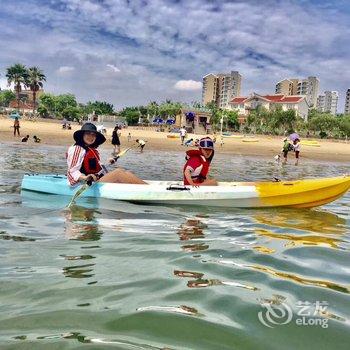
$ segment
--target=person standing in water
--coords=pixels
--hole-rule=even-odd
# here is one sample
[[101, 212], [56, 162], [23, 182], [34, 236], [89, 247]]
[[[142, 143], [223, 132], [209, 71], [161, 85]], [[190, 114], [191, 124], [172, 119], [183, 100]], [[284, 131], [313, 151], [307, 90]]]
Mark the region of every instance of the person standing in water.
[[20, 135], [20, 123], [18, 117], [15, 117], [14, 122], [13, 129], [14, 127], [14, 136], [16, 136], [16, 132], [19, 137]]
[[[82, 181], [86, 181], [90, 179], [94, 181], [113, 183], [146, 184], [145, 182], [132, 173], [121, 168], [115, 169], [109, 172], [104, 165], [101, 164], [100, 159], [100, 155], [97, 148], [105, 142], [106, 138], [102, 133], [98, 132], [96, 126], [91, 123], [85, 123], [80, 130], [74, 132], [73, 137], [75, 141], [75, 144], [69, 147], [67, 154], [67, 163], [68, 167], [67, 172], [67, 180], [72, 187]], [[112, 158], [108, 162], [112, 164], [117, 160]]]
[[300, 147], [301, 149], [300, 142], [300, 141], [297, 137], [293, 142], [293, 146], [295, 154], [295, 156], [296, 160], [295, 165], [298, 165], [300, 152]]
[[121, 146], [119, 135], [119, 127], [116, 125], [112, 133], [112, 142], [111, 142], [114, 147], [114, 152], [113, 150], [114, 155], [118, 155], [116, 154], [120, 153], [120, 144]]
[[214, 156], [214, 144], [212, 138], [206, 137], [199, 140], [198, 150], [190, 150], [186, 152], [186, 157], [187, 161], [185, 165], [183, 170], [184, 178], [184, 185], [199, 186], [217, 186], [218, 184], [215, 179], [208, 179], [207, 177], [209, 173], [210, 167], [211, 162]]
[[135, 141], [138, 145], [139, 148], [140, 146], [140, 153], [143, 153], [143, 150], [146, 144], [146, 141], [145, 141], [141, 139], [136, 139]]

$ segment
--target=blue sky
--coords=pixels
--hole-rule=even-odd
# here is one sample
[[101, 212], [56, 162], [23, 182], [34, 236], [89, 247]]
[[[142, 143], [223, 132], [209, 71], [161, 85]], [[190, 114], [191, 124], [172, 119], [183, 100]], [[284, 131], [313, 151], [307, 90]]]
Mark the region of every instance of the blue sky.
[[267, 0], [261, 1], [153, 0], [2, 0], [0, 8], [0, 87], [6, 88], [5, 68], [17, 62], [30, 66], [36, 65], [42, 68], [47, 77], [46, 90], [55, 93], [73, 92], [81, 102], [98, 99], [112, 102], [117, 109], [127, 105], [145, 104], [152, 100], [161, 101], [167, 98], [179, 101], [199, 101], [201, 97], [201, 81], [203, 76], [211, 72], [227, 72], [237, 69], [243, 76], [243, 93], [273, 93], [276, 82], [286, 77], [306, 77], [314, 74], [321, 79], [321, 92], [325, 90], [336, 90], [340, 93], [339, 111], [343, 111], [345, 90], [350, 88], [350, 5], [348, 1], [329, 1], [301, 0], [297, 1]]

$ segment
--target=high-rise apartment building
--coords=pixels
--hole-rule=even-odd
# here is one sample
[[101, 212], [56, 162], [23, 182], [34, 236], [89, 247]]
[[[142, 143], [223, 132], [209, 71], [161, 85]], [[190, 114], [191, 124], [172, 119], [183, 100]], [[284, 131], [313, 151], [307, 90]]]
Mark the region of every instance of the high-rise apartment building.
[[289, 79], [285, 79], [281, 81], [276, 84], [276, 94], [282, 94], [291, 96], [292, 95], [304, 95], [310, 108], [316, 107], [317, 102], [317, 98], [319, 90], [319, 79], [316, 77], [311, 77], [311, 76], [306, 79], [297, 79], [293, 78]]
[[350, 114], [350, 89], [348, 89], [346, 95], [345, 102], [345, 106], [344, 113], [346, 114]]
[[317, 110], [321, 112], [327, 112], [332, 114], [335, 115], [337, 114], [337, 107], [339, 96], [337, 91], [326, 91], [325, 90], [324, 95], [319, 95], [317, 101]]
[[203, 77], [202, 101], [205, 106], [208, 102], [215, 101], [217, 106], [221, 108], [225, 109], [230, 107], [229, 102], [235, 97], [240, 95], [241, 91], [241, 85], [242, 77], [238, 71], [232, 71], [228, 74], [224, 73], [216, 74], [209, 74]]
[[205, 105], [213, 101], [215, 102], [217, 101], [218, 93], [218, 76], [211, 73], [203, 77], [202, 92], [202, 101], [203, 105]]
[[325, 110], [325, 95], [319, 95], [317, 99], [317, 103], [316, 107], [319, 112], [324, 112]]

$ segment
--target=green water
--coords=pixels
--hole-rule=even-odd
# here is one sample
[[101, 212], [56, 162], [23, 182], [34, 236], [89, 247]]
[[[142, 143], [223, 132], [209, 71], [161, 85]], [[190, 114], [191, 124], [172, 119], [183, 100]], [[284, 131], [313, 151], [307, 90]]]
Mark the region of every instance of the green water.
[[[350, 194], [331, 204], [315, 210], [253, 210], [146, 206], [110, 201], [83, 200], [69, 210], [62, 210], [70, 198], [19, 192], [21, 180], [25, 172], [61, 173], [65, 170], [64, 147], [2, 145], [0, 165], [0, 349], [279, 349], [348, 349], [350, 338], [350, 266], [349, 262], [350, 240]], [[280, 168], [270, 159], [222, 155], [216, 155], [212, 172], [221, 180], [256, 180], [260, 179], [335, 176], [349, 171], [348, 164], [332, 164], [302, 161], [298, 167], [290, 165]], [[120, 164], [147, 179], [179, 179], [184, 157], [180, 153], [147, 151], [142, 155], [130, 152]], [[327, 320], [327, 329], [319, 325], [297, 325], [300, 309], [298, 302], [327, 302], [323, 315], [306, 316], [306, 322], [312, 319]], [[266, 323], [266, 305], [273, 307], [276, 313], [267, 327], [259, 319], [259, 311]], [[289, 307], [293, 317], [290, 321], [282, 314], [284, 305]], [[313, 313], [316, 308], [310, 305], [306, 311]]]

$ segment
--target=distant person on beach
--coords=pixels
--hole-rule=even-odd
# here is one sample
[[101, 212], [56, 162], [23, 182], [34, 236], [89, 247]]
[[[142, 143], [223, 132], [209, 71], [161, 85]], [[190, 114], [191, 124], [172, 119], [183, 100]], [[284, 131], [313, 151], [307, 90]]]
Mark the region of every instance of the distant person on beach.
[[29, 135], [27, 135], [21, 139], [21, 142], [27, 142], [29, 138]]
[[288, 152], [291, 151], [295, 150], [294, 149], [293, 145], [289, 142], [288, 138], [286, 138], [282, 141], [284, 142], [283, 145], [282, 151], [284, 160], [283, 162], [284, 164], [287, 163]]
[[131, 140], [131, 133], [129, 132], [127, 137], [127, 141], [130, 142]]
[[185, 146], [188, 147], [193, 145], [193, 138], [190, 139], [185, 142]]
[[139, 148], [140, 146], [140, 153], [143, 153], [143, 150], [146, 144], [146, 141], [145, 141], [141, 139], [136, 139], [135, 141], [138, 145]]
[[184, 178], [184, 185], [199, 186], [214, 186], [219, 185], [215, 179], [208, 179], [207, 177], [209, 173], [210, 167], [211, 162], [214, 156], [214, 144], [211, 138], [206, 137], [199, 140], [199, 150], [190, 150], [186, 152], [186, 163], [183, 170]]
[[[107, 168], [100, 161], [100, 156], [97, 148], [107, 140], [102, 133], [98, 132], [96, 126], [91, 123], [85, 123], [80, 130], [74, 132], [73, 137], [75, 141], [75, 144], [69, 147], [67, 154], [67, 163], [68, 167], [67, 172], [67, 180], [72, 187], [82, 181], [92, 180], [101, 182], [116, 183], [145, 184], [145, 182], [132, 173], [121, 168], [118, 168], [108, 172]], [[111, 165], [117, 161], [117, 157], [108, 160]]]
[[181, 145], [184, 145], [184, 141], [186, 137], [187, 133], [185, 126], [183, 126], [179, 131], [181, 141]]
[[120, 144], [121, 146], [119, 135], [119, 127], [116, 125], [112, 133], [112, 142], [111, 142], [114, 147], [114, 152], [113, 150], [114, 155], [120, 153]]
[[293, 141], [293, 146], [295, 154], [295, 156], [296, 160], [295, 165], [298, 165], [300, 152], [301, 145], [300, 144], [300, 140], [298, 138]]
[[41, 141], [41, 139], [35, 135], [33, 137], [35, 143], [40, 143]]
[[18, 117], [15, 117], [14, 122], [14, 126], [13, 124], [14, 130], [14, 136], [16, 136], [16, 132], [19, 137], [20, 135], [20, 123]]

